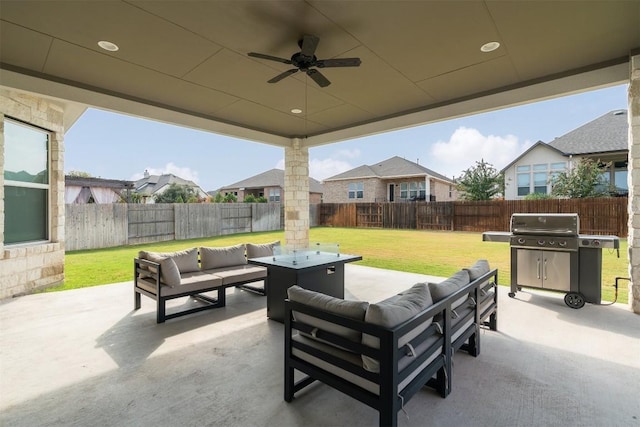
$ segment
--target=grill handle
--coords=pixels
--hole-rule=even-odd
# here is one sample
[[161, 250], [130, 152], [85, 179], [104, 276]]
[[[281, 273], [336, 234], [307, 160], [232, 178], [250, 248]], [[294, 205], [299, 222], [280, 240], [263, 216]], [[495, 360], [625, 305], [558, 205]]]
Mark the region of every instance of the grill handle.
[[541, 274], [540, 267], [541, 267], [540, 258], [537, 258], [537, 269], [536, 267], [537, 275], [537, 279], [539, 279], [541, 278]]

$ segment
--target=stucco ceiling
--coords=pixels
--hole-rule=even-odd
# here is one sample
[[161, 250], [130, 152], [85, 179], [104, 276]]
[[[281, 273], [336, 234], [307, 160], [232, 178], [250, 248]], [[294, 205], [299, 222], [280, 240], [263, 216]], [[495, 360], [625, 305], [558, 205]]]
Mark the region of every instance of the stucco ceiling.
[[[93, 106], [282, 146], [290, 145], [292, 137], [307, 137], [302, 143], [310, 146], [499, 108], [628, 81], [628, 55], [640, 48], [640, 1], [226, 1], [0, 1], [0, 85], [62, 99], [74, 107]], [[286, 58], [299, 51], [297, 40], [304, 34], [317, 35], [320, 40], [316, 53], [319, 58], [361, 57], [362, 63], [359, 68], [326, 68], [321, 71], [333, 84], [322, 89], [302, 72], [271, 85], [268, 80], [292, 66], [247, 56], [250, 51]], [[97, 46], [104, 39], [119, 45], [118, 52], [108, 52]], [[493, 52], [481, 53], [481, 45], [496, 40], [501, 46]], [[303, 109], [302, 115], [290, 113], [293, 108]]]

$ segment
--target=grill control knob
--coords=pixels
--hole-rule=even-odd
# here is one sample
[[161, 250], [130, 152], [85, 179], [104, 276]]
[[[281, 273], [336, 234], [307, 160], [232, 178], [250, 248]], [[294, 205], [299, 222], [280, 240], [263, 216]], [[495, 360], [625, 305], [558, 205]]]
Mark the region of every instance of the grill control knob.
[[519, 238], [518, 241], [519, 244], [525, 244], [526, 240], [523, 238]]
[[599, 247], [601, 242], [598, 240], [593, 240], [592, 243], [593, 246], [598, 247]]
[[544, 246], [545, 242], [544, 240], [540, 239], [541, 240], [537, 240], [539, 241], [537, 242], [539, 246]]
[[558, 245], [564, 247], [567, 246], [567, 242], [565, 241], [559, 241], [558, 243], [560, 244]]
[[556, 242], [554, 240], [550, 240], [549, 243], [550, 246], [554, 246]]

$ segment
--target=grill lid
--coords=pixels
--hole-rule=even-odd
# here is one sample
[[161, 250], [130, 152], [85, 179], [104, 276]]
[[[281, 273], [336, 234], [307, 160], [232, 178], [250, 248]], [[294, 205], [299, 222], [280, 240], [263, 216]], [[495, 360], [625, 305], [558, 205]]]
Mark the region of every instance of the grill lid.
[[561, 236], [578, 236], [579, 232], [579, 221], [578, 214], [560, 214], [538, 213], [517, 213], [512, 215], [510, 228], [512, 233], [515, 235], [531, 234]]

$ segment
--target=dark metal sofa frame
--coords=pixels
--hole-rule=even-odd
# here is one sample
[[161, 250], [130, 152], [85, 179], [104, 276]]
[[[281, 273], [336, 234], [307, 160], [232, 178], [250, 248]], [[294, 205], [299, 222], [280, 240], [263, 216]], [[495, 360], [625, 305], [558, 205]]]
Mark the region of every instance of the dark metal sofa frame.
[[[295, 394], [317, 380], [334, 388], [379, 411], [379, 422], [381, 426], [397, 426], [397, 413], [407, 401], [425, 385], [434, 388], [441, 397], [445, 398], [452, 390], [452, 359], [454, 351], [461, 349], [475, 357], [480, 354], [480, 325], [488, 326], [491, 330], [497, 330], [497, 294], [498, 272], [494, 269], [443, 300], [433, 305], [416, 316], [391, 329], [340, 316], [290, 300], [285, 300], [285, 353], [284, 400], [291, 403]], [[295, 330], [311, 334], [312, 330], [316, 338], [344, 348], [358, 354], [364, 354], [380, 361], [380, 373], [370, 372], [323, 351], [292, 339]], [[437, 332], [442, 336], [426, 351], [401, 371], [397, 369], [399, 361], [406, 350], [398, 347], [398, 339], [426, 320], [440, 314], [441, 322], [434, 321], [431, 326], [410, 342], [414, 347]], [[347, 328], [377, 337], [380, 341], [380, 350], [347, 339], [294, 320], [293, 311], [307, 314]], [[371, 382], [379, 385], [379, 395], [372, 393], [337, 375], [293, 355], [294, 347]], [[453, 324], [451, 303], [469, 293], [476, 303], [474, 309]], [[410, 375], [440, 348], [442, 353], [423, 369], [401, 392], [397, 393], [398, 385]], [[474, 322], [452, 342], [452, 337], [466, 322], [468, 316], [473, 316]], [[304, 373], [305, 377], [296, 382], [294, 378], [294, 370]], [[480, 302], [485, 302], [492, 297], [492, 302], [480, 313]], [[492, 296], [488, 291], [491, 287], [494, 291]]]
[[[167, 320], [187, 315], [206, 310], [225, 307], [226, 303], [226, 289], [232, 287], [236, 287], [250, 291], [261, 295], [265, 295], [265, 291], [253, 286], [247, 285], [258, 281], [254, 279], [234, 282], [229, 284], [210, 287], [203, 287], [198, 289], [167, 296], [161, 296], [160, 289], [162, 285], [160, 280], [161, 274], [161, 266], [157, 263], [144, 259], [138, 258], [134, 258], [134, 310], [141, 309], [141, 295], [144, 295], [156, 301], [156, 319], [157, 323], [162, 323]], [[205, 305], [184, 310], [169, 314], [166, 314], [166, 302], [170, 300], [189, 296], [201, 301]], [[153, 280], [155, 285], [155, 292], [151, 292], [137, 285], [142, 274], [147, 274], [150, 272], [140, 267], [142, 265], [156, 269], [158, 274], [154, 274]], [[216, 291], [216, 297], [210, 297], [202, 293]], [[266, 289], [267, 283], [267, 279], [265, 276], [264, 283]], [[146, 282], [149, 283], [148, 276]]]

